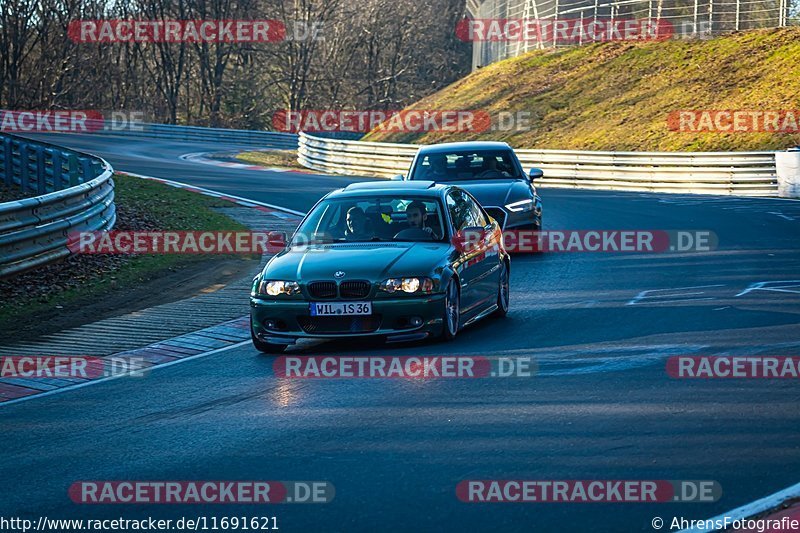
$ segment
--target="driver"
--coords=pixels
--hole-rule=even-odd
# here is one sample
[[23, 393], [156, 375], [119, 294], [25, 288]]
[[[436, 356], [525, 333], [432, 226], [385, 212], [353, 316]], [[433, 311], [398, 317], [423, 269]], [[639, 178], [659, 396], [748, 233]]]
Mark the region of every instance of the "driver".
[[495, 156], [488, 156], [484, 158], [482, 168], [483, 166], [483, 170], [478, 177], [488, 177], [499, 174], [500, 175], [506, 177], [509, 175], [499, 167], [499, 162]]
[[369, 220], [364, 210], [357, 206], [349, 209], [346, 215], [346, 228], [344, 235], [346, 240], [359, 240], [370, 239], [373, 237], [372, 233], [369, 229]]
[[425, 225], [428, 217], [426, 206], [421, 200], [414, 200], [407, 206], [405, 211], [409, 227], [421, 230], [431, 235], [432, 239], [438, 239], [440, 238], [433, 229]]
[[447, 168], [447, 157], [443, 154], [431, 154], [429, 158], [430, 167], [427, 173], [426, 178], [432, 181], [439, 179], [448, 177]]

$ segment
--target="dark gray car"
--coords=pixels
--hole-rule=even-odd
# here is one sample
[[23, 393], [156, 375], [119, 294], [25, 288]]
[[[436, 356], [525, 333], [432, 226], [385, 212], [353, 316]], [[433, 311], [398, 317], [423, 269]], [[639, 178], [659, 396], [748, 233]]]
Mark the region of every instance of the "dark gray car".
[[407, 176], [399, 176], [395, 179], [432, 181], [457, 185], [471, 193], [504, 230], [542, 230], [542, 203], [533, 181], [543, 175], [541, 170], [533, 169], [525, 173], [514, 151], [508, 144], [500, 142], [461, 142], [432, 145], [420, 147]]

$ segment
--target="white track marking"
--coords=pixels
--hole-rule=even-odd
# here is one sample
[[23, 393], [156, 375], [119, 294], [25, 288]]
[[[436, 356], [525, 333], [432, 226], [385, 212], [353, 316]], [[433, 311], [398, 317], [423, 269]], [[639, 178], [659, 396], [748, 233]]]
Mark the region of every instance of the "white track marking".
[[198, 190], [213, 196], [223, 196], [235, 199], [244, 202], [285, 212], [302, 217], [307, 214], [281, 206], [265, 203], [254, 200], [233, 195], [197, 186], [163, 178], [159, 178], [122, 171], [119, 172], [140, 178], [162, 182], [178, 187], [186, 187]]
[[[736, 297], [742, 296], [754, 291], [780, 292], [787, 293], [800, 294], [800, 280], [791, 280], [787, 281], [770, 281], [753, 283], [746, 289], [735, 296]], [[786, 286], [770, 286], [773, 284], [782, 284]], [[794, 290], [788, 290], [790, 289], [796, 289]]]
[[703, 300], [709, 300], [714, 299], [709, 297], [703, 298], [681, 298], [679, 297], [688, 296], [692, 296], [705, 294], [705, 291], [686, 293], [647, 296], [651, 293], [670, 291], [681, 291], [708, 288], [716, 288], [723, 287], [726, 285], [708, 285], [704, 286], [699, 286], [676, 288], [672, 288], [649, 290], [642, 291], [635, 297], [626, 304], [628, 306], [636, 304], [645, 299], [670, 298], [679, 298], [679, 300], [661, 300], [652, 303], [670, 303], [674, 301]]

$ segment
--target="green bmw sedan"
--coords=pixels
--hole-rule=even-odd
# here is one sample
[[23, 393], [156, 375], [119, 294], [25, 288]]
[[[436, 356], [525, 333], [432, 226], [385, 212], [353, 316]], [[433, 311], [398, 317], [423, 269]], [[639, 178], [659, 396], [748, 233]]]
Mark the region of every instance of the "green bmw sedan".
[[308, 213], [282, 251], [272, 258], [254, 279], [251, 294], [251, 330], [254, 347], [265, 353], [280, 353], [300, 339], [328, 339], [356, 337], [378, 337], [390, 342], [412, 341], [435, 337], [452, 340], [461, 328], [490, 315], [506, 316], [509, 306], [510, 257], [503, 246], [501, 228], [469, 193], [458, 187], [426, 181], [382, 182], [357, 183], [328, 194]]

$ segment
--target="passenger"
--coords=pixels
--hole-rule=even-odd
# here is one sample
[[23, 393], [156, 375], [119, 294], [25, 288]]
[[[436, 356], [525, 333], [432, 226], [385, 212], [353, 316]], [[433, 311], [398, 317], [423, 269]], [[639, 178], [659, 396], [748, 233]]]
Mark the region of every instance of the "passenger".
[[372, 232], [370, 231], [368, 218], [365, 213], [364, 210], [357, 206], [349, 209], [346, 216], [346, 223], [347, 227], [344, 234], [346, 240], [355, 241], [370, 240], [373, 236]]
[[467, 156], [461, 156], [455, 161], [456, 174], [459, 179], [463, 179], [473, 177], [474, 173], [470, 170], [471, 158]]

